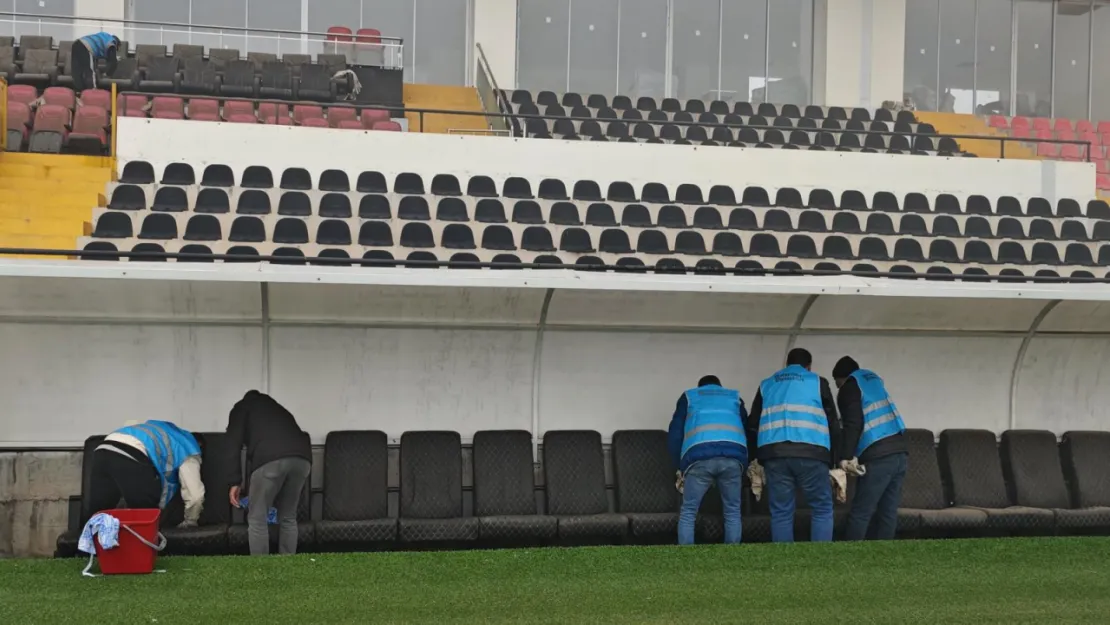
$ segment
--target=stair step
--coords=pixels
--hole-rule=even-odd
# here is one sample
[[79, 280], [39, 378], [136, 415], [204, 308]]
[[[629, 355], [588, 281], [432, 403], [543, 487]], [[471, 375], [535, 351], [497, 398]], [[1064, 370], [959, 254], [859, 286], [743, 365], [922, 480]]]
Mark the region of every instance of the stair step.
[[84, 220], [80, 219], [50, 218], [17, 219], [0, 216], [0, 236], [15, 235], [64, 236], [72, 238], [83, 235], [84, 227]]
[[[56, 249], [63, 250], [70, 250], [76, 247], [76, 236], [52, 235], [12, 234], [0, 233], [0, 248]], [[41, 259], [60, 259], [65, 257], [37, 257]]]
[[75, 182], [94, 182], [103, 185], [111, 180], [111, 171], [107, 168], [60, 166], [0, 162], [0, 177]]
[[[39, 191], [53, 194], [58, 192], [75, 193], [81, 192], [96, 193], [104, 193], [106, 182], [98, 181], [62, 181], [53, 179], [21, 178], [0, 177], [0, 190], [29, 191]], [[6, 194], [0, 194], [1, 198]]]

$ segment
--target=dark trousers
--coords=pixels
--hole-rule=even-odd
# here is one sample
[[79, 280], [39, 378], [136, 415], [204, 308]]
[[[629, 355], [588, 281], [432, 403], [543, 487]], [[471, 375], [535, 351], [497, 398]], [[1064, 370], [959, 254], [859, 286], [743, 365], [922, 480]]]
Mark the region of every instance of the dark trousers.
[[95, 62], [92, 57], [88, 47], [78, 40], [73, 42], [71, 53], [71, 66], [74, 83], [74, 91], [79, 93], [87, 88], [95, 88], [96, 84], [94, 66]]
[[846, 540], [862, 540], [866, 538], [888, 540], [895, 538], [897, 527], [897, 512], [901, 499], [902, 485], [908, 468], [908, 453], [896, 453], [866, 462], [866, 474], [857, 480], [845, 536]]
[[161, 480], [156, 470], [149, 460], [139, 461], [110, 450], [98, 449], [93, 453], [89, 501], [89, 516], [101, 511], [120, 507], [121, 498], [125, 503], [122, 507], [129, 508], [159, 508], [162, 492]]

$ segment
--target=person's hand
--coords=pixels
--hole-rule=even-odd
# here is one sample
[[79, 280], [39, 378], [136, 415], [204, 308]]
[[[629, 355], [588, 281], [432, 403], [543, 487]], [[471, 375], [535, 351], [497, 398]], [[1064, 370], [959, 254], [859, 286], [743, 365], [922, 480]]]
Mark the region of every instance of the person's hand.
[[240, 486], [232, 486], [229, 490], [229, 500], [232, 506], [236, 508], [240, 508]]
[[849, 460], [845, 459], [840, 461], [839, 464], [840, 469], [847, 471], [848, 465], [850, 464]]

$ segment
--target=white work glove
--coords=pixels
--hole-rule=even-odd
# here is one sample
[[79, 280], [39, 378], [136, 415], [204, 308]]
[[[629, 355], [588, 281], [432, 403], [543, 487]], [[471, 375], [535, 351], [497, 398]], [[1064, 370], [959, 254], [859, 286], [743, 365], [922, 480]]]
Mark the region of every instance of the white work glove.
[[847, 498], [847, 477], [845, 469], [830, 469], [829, 473], [832, 486], [837, 503], [845, 503]]
[[866, 467], [860, 464], [857, 458], [854, 457], [849, 460], [841, 460], [839, 464], [841, 470], [845, 471], [846, 473], [860, 478], [866, 474]]
[[679, 469], [676, 473], [676, 478], [675, 485], [676, 489], [680, 494], [684, 494], [684, 473]]
[[183, 529], [192, 528], [197, 527], [197, 521], [185, 520], [180, 524], [176, 527]]
[[764, 470], [757, 460], [753, 460], [748, 467], [747, 474], [749, 478], [752, 492], [758, 502], [761, 498], [765, 482]]

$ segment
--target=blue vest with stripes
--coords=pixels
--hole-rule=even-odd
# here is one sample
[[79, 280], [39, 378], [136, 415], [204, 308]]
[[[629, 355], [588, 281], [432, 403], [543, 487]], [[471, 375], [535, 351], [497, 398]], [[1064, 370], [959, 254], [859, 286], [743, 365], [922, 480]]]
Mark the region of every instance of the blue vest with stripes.
[[697, 445], [707, 443], [732, 443], [746, 448], [746, 437], [740, 415], [741, 400], [738, 391], [724, 388], [717, 385], [707, 385], [685, 391], [687, 402], [687, 415], [684, 428], [684, 437], [681, 452], [683, 458], [691, 448]]
[[905, 430], [905, 426], [895, 404], [889, 395], [881, 378], [870, 370], [859, 369], [850, 375], [857, 383], [860, 389], [862, 398], [863, 428], [855, 453], [858, 458], [869, 446], [882, 439], [901, 433]]
[[202, 454], [200, 448], [192, 434], [169, 422], [151, 420], [137, 425], [124, 427], [116, 432], [134, 437], [142, 443], [150, 460], [160, 475], [162, 483], [161, 508], [166, 506], [176, 493], [179, 487], [178, 470], [182, 464], [189, 456]]
[[821, 396], [820, 376], [798, 365], [790, 365], [761, 382], [762, 407], [759, 424], [758, 446], [762, 447], [784, 442], [805, 443], [829, 449], [831, 445], [828, 423]]
[[81, 37], [81, 41], [89, 48], [90, 52], [94, 59], [106, 58], [109, 49], [115, 45], [115, 39], [113, 35], [105, 32], [101, 32]]

